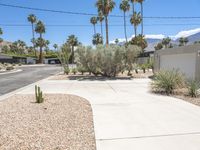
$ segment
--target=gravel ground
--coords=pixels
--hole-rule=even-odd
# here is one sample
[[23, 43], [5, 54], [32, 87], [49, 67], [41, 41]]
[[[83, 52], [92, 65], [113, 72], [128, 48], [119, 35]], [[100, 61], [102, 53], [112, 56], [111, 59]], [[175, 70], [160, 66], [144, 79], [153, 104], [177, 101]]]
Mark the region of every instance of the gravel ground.
[[92, 110], [90, 104], [84, 99], [76, 96], [68, 95], [45, 95], [45, 102], [42, 104], [36, 104], [35, 99], [33, 95], [17, 95], [10, 98], [5, 101], [0, 102], [0, 149], [5, 150], [71, 150], [96, 150], [94, 130], [93, 125]]

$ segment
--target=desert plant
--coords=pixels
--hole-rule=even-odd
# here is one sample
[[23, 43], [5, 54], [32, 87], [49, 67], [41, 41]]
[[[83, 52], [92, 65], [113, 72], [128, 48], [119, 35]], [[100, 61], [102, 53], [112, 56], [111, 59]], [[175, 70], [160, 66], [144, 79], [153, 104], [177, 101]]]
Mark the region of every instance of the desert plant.
[[43, 94], [39, 86], [35, 85], [35, 91], [36, 103], [43, 103], [44, 101]]
[[190, 80], [192, 81], [188, 81], [187, 85], [188, 89], [188, 92], [189, 96], [194, 97], [198, 97], [200, 94], [200, 82], [199, 82], [195, 80]]
[[64, 69], [64, 74], [68, 74], [67, 75], [71, 72], [70, 71], [69, 67], [65, 66]]
[[13, 70], [15, 68], [12, 66], [7, 66], [6, 69], [8, 71]]
[[77, 73], [77, 69], [75, 68], [73, 68], [71, 72], [75, 75]]
[[78, 72], [79, 72], [83, 75], [86, 71], [87, 73], [87, 71], [84, 67], [80, 66], [77, 68]]
[[143, 64], [139, 67], [143, 70], [143, 73], [146, 73], [146, 69], [148, 69], [148, 64]]
[[160, 71], [156, 73], [155, 72], [155, 76], [152, 83], [152, 87], [155, 92], [163, 92], [167, 94], [167, 95], [172, 94], [173, 94], [174, 90], [179, 88], [183, 87], [185, 82], [183, 74], [181, 73], [177, 70], [164, 70]]

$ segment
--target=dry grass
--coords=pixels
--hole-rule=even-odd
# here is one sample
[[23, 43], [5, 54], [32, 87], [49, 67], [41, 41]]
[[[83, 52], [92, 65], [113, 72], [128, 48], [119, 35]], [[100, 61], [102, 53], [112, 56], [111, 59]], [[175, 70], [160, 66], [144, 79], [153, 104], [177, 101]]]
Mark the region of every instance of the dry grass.
[[45, 95], [45, 102], [41, 104], [36, 104], [34, 95], [17, 95], [10, 98], [5, 101], [0, 102], [0, 149], [9, 150], [65, 150], [63, 149], [72, 150], [95, 150], [95, 139], [93, 126], [92, 111], [90, 104], [86, 100], [76, 96], [68, 95]]

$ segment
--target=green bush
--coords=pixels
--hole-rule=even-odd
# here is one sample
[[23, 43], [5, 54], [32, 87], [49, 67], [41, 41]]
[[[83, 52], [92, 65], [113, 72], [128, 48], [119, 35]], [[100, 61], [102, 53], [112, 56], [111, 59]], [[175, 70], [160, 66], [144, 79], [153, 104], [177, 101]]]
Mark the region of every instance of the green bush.
[[167, 94], [173, 94], [174, 90], [180, 88], [184, 86], [185, 82], [184, 77], [178, 70], [175, 70], [165, 71], [164, 70], [156, 73], [152, 83], [152, 87], [155, 92], [163, 92]]
[[80, 66], [77, 68], [78, 72], [79, 72], [83, 75], [86, 71], [87, 73], [87, 69], [83, 68], [85, 67]]
[[74, 68], [70, 71], [75, 75], [77, 73], [77, 69], [75, 68]]
[[199, 82], [195, 80], [192, 80], [187, 83], [188, 91], [189, 96], [194, 97], [198, 97], [200, 94], [200, 82]]
[[113, 45], [111, 45], [107, 47], [105, 46], [97, 46], [95, 50], [91, 47], [84, 47], [82, 46], [77, 49], [76, 54], [76, 58], [77, 66], [80, 67], [78, 66], [84, 67], [87, 71], [92, 73], [95, 75], [100, 75], [110, 77], [114, 77], [119, 73], [124, 71], [124, 68], [127, 68], [130, 72], [132, 69], [132, 67], [135, 61], [135, 57], [137, 57], [139, 53], [138, 51], [140, 50], [138, 47], [134, 46], [129, 47]]
[[65, 67], [67, 66], [63, 67], [64, 69], [64, 74], [68, 74], [67, 75], [71, 72], [70, 71], [69, 67]]

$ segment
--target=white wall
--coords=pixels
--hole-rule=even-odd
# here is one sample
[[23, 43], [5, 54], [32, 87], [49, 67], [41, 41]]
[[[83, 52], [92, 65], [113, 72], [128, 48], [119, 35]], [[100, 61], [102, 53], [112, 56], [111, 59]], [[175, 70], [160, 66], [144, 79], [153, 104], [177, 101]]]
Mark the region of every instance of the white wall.
[[178, 69], [183, 73], [184, 73], [187, 78], [195, 78], [196, 61], [196, 54], [194, 53], [187, 53], [189, 54], [185, 53], [187, 54], [182, 54], [166, 55], [161, 55], [160, 58], [160, 69], [163, 70], [167, 70]]

